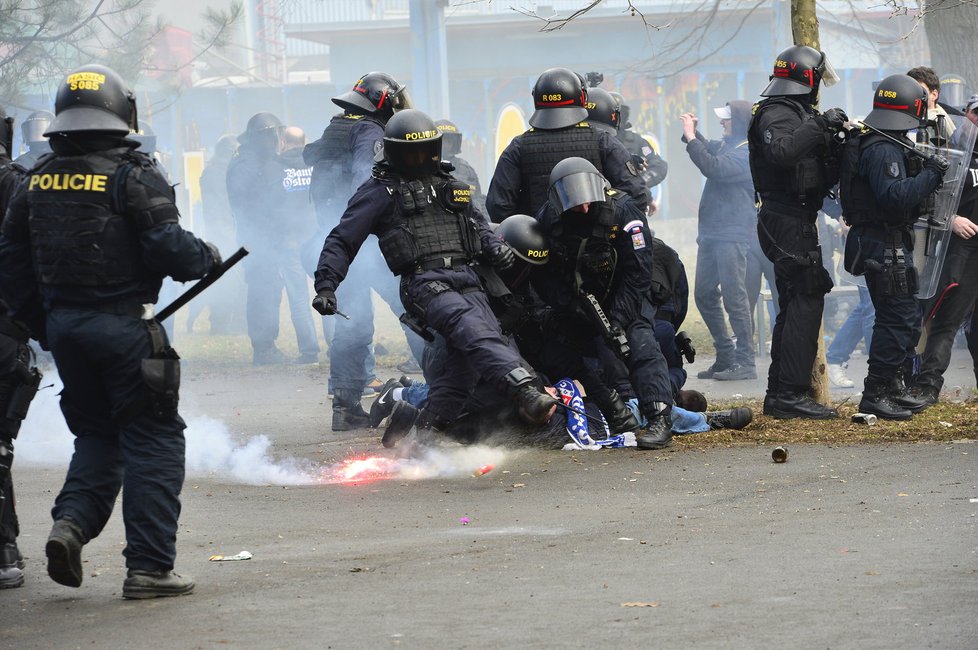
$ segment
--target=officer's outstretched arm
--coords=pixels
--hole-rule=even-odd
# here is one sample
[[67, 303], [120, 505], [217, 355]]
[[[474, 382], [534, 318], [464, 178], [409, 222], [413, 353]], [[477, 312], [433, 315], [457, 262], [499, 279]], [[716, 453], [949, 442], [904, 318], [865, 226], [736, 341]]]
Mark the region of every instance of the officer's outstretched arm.
[[784, 111], [768, 110], [763, 112], [758, 126], [764, 145], [764, 153], [772, 163], [780, 166], [791, 167], [812, 150], [825, 142], [826, 132], [820, 121], [816, 119], [802, 121], [791, 109], [784, 107]]
[[371, 178], [361, 186], [350, 200], [339, 222], [328, 235], [324, 243], [315, 275], [315, 287], [317, 291], [329, 290], [334, 291], [344, 279], [352, 262], [363, 243], [374, 230], [376, 224], [382, 216], [393, 209], [393, 199], [386, 186]]
[[897, 146], [886, 143], [879, 143], [866, 149], [860, 160], [860, 172], [868, 181], [874, 195], [883, 209], [891, 209], [901, 214], [920, 203], [939, 186], [942, 176], [936, 170], [925, 167], [920, 173], [913, 177], [907, 177], [902, 152]]

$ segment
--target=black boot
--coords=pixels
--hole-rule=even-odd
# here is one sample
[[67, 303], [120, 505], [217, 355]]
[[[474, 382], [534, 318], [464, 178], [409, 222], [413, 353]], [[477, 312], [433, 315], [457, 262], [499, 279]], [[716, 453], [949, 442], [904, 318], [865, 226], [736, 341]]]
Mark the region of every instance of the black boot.
[[542, 383], [537, 377], [524, 368], [518, 367], [507, 374], [506, 379], [511, 394], [518, 404], [520, 417], [530, 424], [545, 424], [549, 419], [558, 401], [543, 390]]
[[745, 407], [739, 407], [729, 410], [710, 412], [705, 413], [708, 425], [713, 429], [732, 429], [739, 430], [745, 428], [752, 420], [752, 409]]
[[927, 408], [931, 403], [915, 395], [906, 387], [901, 374], [891, 379], [888, 395], [892, 402], [912, 413], [917, 413]]
[[913, 413], [895, 402], [889, 395], [890, 385], [890, 378], [870, 375], [865, 380], [863, 394], [858, 408], [860, 412], [875, 415], [881, 419], [902, 421], [911, 419]]
[[382, 438], [382, 443], [385, 448], [392, 448], [396, 446], [397, 442], [407, 436], [418, 420], [419, 412], [417, 408], [405, 401], [398, 401], [394, 405]]
[[818, 420], [839, 418], [838, 413], [836, 409], [819, 404], [804, 392], [781, 392], [772, 398], [769, 409], [765, 404], [765, 413], [779, 419], [787, 419], [800, 418]]
[[370, 424], [370, 418], [360, 404], [361, 391], [345, 389], [337, 389], [334, 391], [332, 425], [332, 431], [347, 431], [362, 428], [367, 428]]
[[55, 521], [46, 544], [45, 550], [48, 561], [48, 574], [57, 583], [71, 587], [81, 587], [83, 576], [81, 556], [82, 547], [87, 541], [82, 530], [73, 520], [65, 518]]
[[763, 415], [771, 417], [774, 417], [773, 410], [773, 406], [777, 396], [777, 394], [769, 391], [765, 394], [762, 411]]
[[672, 432], [671, 407], [668, 407], [653, 416], [649, 417], [649, 423], [646, 427], [637, 432], [636, 436], [636, 440], [638, 448], [648, 450], [654, 450], [666, 448], [672, 446]]
[[606, 393], [594, 396], [595, 403], [607, 420], [611, 434], [614, 435], [625, 432], [638, 430], [640, 424], [625, 403], [613, 388]]

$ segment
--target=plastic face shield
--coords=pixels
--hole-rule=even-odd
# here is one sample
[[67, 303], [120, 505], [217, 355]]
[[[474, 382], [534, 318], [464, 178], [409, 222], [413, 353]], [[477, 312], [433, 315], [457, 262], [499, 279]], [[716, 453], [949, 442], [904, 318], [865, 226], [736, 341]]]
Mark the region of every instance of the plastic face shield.
[[826, 55], [822, 52], [822, 61], [819, 66], [821, 70], [821, 79], [826, 87], [830, 87], [842, 80], [828, 59]]
[[555, 208], [561, 213], [586, 203], [605, 202], [605, 190], [607, 183], [604, 178], [597, 174], [582, 172], [568, 175], [555, 182], [549, 190], [549, 198]]
[[394, 112], [414, 108], [413, 102], [407, 90], [406, 86], [402, 86], [390, 95], [391, 104]]

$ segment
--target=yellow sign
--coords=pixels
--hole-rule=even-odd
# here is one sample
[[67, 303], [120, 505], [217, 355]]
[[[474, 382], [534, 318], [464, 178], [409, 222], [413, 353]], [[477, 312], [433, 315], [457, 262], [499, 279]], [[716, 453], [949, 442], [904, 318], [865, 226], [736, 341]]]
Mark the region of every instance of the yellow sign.
[[495, 159], [499, 158], [503, 151], [516, 136], [527, 130], [527, 125], [522, 112], [516, 104], [509, 103], [502, 108], [497, 119], [495, 139]]
[[28, 191], [40, 190], [45, 191], [51, 190], [56, 191], [83, 191], [106, 192], [107, 175], [72, 173], [51, 174], [33, 174], [29, 183]]

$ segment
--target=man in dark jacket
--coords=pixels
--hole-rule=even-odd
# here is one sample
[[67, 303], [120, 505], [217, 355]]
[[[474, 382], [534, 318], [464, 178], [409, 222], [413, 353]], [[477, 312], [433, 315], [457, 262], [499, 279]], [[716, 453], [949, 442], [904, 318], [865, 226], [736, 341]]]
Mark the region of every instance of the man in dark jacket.
[[[683, 136], [691, 160], [706, 178], [699, 206], [698, 223], [698, 252], [694, 292], [695, 302], [713, 338], [717, 361], [708, 369], [699, 373], [697, 377], [721, 380], [756, 379], [752, 318], [746, 284], [748, 260], [751, 240], [756, 239], [756, 210], [747, 143], [747, 131], [750, 120], [750, 102], [735, 100], [714, 110], [723, 128], [723, 139], [707, 141], [696, 129], [697, 118], [691, 113], [682, 114]], [[724, 311], [736, 338], [736, 349], [726, 327]]]
[[60, 584], [78, 588], [83, 580], [82, 546], [103, 532], [121, 489], [127, 545], [123, 552], [129, 570], [121, 592], [126, 599], [191, 594], [194, 580], [173, 573], [180, 493], [184, 478], [185, 424], [178, 412], [179, 358], [158, 321], [145, 317], [145, 305], [156, 302], [164, 275], [181, 282], [200, 278], [221, 262], [216, 250], [180, 227], [172, 189], [151, 158], [134, 150], [138, 143], [124, 137], [137, 129], [135, 95], [113, 70], [90, 64], [70, 73], [60, 85], [56, 100], [56, 118], [47, 132], [54, 154], [40, 159], [13, 198], [0, 234], [0, 289], [18, 316], [42, 304], [47, 319], [31, 332], [50, 346], [62, 380], [61, 409], [75, 438], [74, 452], [64, 485], [51, 511], [55, 522], [45, 548], [49, 576]]
[[534, 215], [546, 203], [550, 172], [558, 162], [568, 157], [581, 157], [591, 162], [612, 186], [631, 196], [644, 213], [648, 202], [648, 194], [639, 175], [639, 171], [624, 146], [613, 134], [596, 130], [587, 121], [587, 90], [577, 74], [565, 68], [553, 68], [540, 75], [533, 89], [535, 111], [529, 120], [531, 129], [513, 139], [500, 156], [486, 197], [486, 206], [490, 220], [497, 223], [516, 213]]

